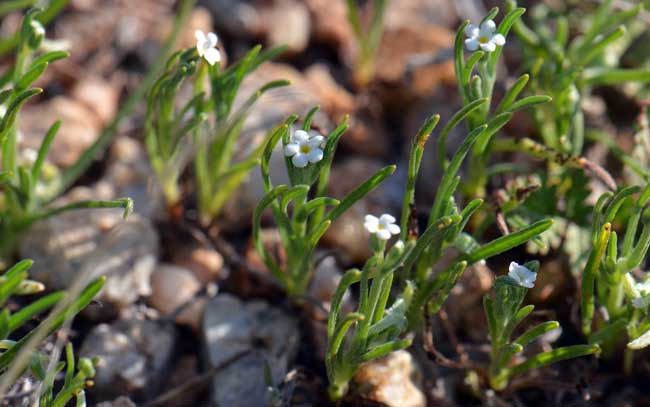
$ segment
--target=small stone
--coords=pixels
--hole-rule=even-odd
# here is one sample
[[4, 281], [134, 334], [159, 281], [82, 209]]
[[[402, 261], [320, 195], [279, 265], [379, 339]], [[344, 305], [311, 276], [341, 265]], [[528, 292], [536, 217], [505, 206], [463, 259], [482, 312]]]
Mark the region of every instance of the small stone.
[[353, 379], [358, 389], [357, 392], [364, 397], [376, 402], [382, 403], [390, 407], [401, 407], [406, 406], [413, 407], [426, 406], [426, 398], [416, 383], [420, 381], [420, 374], [410, 353], [401, 349], [383, 358], [366, 363], [360, 367]]
[[338, 84], [332, 76], [330, 67], [321, 63], [316, 63], [308, 67], [305, 72], [305, 76], [309, 81], [320, 102], [322, 109], [338, 121], [345, 115], [352, 115], [358, 108], [356, 99], [350, 92]]
[[111, 400], [119, 396], [127, 396], [137, 400], [144, 400], [158, 394], [159, 387], [165, 377], [168, 365], [172, 356], [176, 333], [173, 326], [146, 320], [119, 320], [110, 324], [101, 324], [94, 327], [83, 342], [79, 355], [83, 357], [98, 357], [99, 361], [94, 379], [93, 395], [98, 401]]
[[[136, 301], [140, 296], [148, 296], [151, 290], [149, 280], [154, 268], [158, 254], [158, 237], [156, 231], [150, 222], [135, 214], [131, 215], [127, 220], [122, 219], [122, 211], [114, 209], [83, 209], [61, 214], [36, 224], [21, 239], [19, 250], [23, 257], [34, 259], [34, 264], [31, 270], [32, 277], [44, 283], [49, 290], [66, 290], [81, 273], [86, 273], [89, 280], [104, 275], [107, 279], [98, 299], [118, 309], [124, 308]], [[78, 188], [67, 194], [66, 199], [97, 197], [92, 191], [85, 188]], [[99, 307], [90, 307], [87, 309], [100, 311]], [[110, 307], [102, 309], [109, 312]]]
[[123, 83], [117, 76], [115, 80], [110, 82], [94, 76], [89, 76], [79, 81], [72, 90], [71, 96], [88, 107], [99, 120], [102, 125], [108, 123], [115, 115], [117, 111], [119, 99]]
[[292, 53], [298, 53], [304, 51], [308, 45], [310, 32], [310, 16], [307, 8], [302, 1], [285, 0], [278, 2], [267, 15], [269, 31], [267, 35], [269, 46], [274, 47], [284, 45], [288, 47], [288, 51]]
[[191, 271], [201, 284], [206, 284], [227, 278], [228, 276], [228, 269], [224, 267], [224, 261], [222, 255], [215, 250], [205, 247], [197, 246], [195, 247], [186, 247], [179, 250], [174, 253], [173, 263], [186, 268]]
[[22, 135], [22, 139], [20, 143], [21, 148], [30, 148], [38, 151], [45, 135], [49, 129], [57, 120], [61, 120], [62, 124], [52, 144], [51, 149], [47, 157], [48, 161], [62, 168], [66, 168], [73, 164], [98, 137], [102, 126], [102, 122], [93, 110], [80, 101], [64, 96], [57, 96], [45, 102], [34, 104], [28, 104], [22, 108], [18, 120], [18, 128]]
[[[166, 264], [159, 264], [156, 268], [151, 277], [151, 285], [152, 291], [148, 301], [153, 307], [160, 311], [162, 315], [169, 315], [191, 299], [200, 290], [202, 286], [192, 272], [184, 268], [178, 266]], [[195, 301], [176, 317], [176, 323], [188, 325], [198, 331], [205, 303], [205, 299], [199, 299]]]
[[278, 386], [282, 382], [298, 349], [300, 336], [297, 321], [280, 310], [262, 301], [243, 302], [231, 295], [221, 294], [209, 301], [204, 314], [203, 325], [203, 340], [205, 344], [208, 365], [213, 368], [220, 366], [242, 352], [248, 352], [218, 371], [212, 382], [212, 397], [214, 404], [226, 406], [250, 406], [267, 404], [267, 387], [264, 377], [264, 364], [268, 363], [271, 373], [273, 385]]

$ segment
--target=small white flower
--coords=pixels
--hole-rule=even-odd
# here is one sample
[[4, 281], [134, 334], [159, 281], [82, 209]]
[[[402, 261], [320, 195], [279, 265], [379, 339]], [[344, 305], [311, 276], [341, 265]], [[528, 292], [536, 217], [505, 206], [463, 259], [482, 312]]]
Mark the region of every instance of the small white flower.
[[521, 286], [528, 288], [533, 288], [538, 274], [530, 270], [526, 267], [519, 264], [515, 262], [511, 262], [509, 268], [508, 276], [514, 280]]
[[634, 284], [635, 295], [640, 295], [637, 297], [632, 299], [632, 304], [634, 308], [640, 309], [647, 308], [650, 303], [650, 279], [646, 279], [646, 280], [639, 283]]
[[465, 35], [468, 37], [465, 41], [466, 48], [470, 51], [475, 51], [480, 48], [482, 50], [486, 52], [491, 52], [495, 51], [497, 46], [503, 46], [506, 42], [505, 38], [502, 34], [496, 33], [496, 25], [493, 20], [488, 20], [477, 26], [469, 23], [465, 29]]
[[297, 130], [291, 137], [290, 141], [284, 148], [284, 154], [288, 157], [292, 157], [292, 162], [295, 167], [302, 168], [306, 167], [310, 163], [316, 163], [322, 160], [324, 154], [321, 146], [324, 140], [324, 136], [318, 135], [312, 136], [307, 131], [301, 130]]
[[211, 32], [206, 36], [201, 30], [195, 31], [195, 36], [197, 40], [197, 44], [196, 46], [199, 56], [204, 58], [211, 65], [213, 65], [221, 60], [221, 56], [220, 52], [216, 47], [218, 40], [217, 35]]
[[650, 300], [649, 302], [648, 297], [640, 296], [642, 297], [633, 298], [632, 300], [632, 304], [634, 308], [641, 309], [648, 307], [649, 304], [650, 306]]
[[389, 240], [391, 237], [391, 235], [395, 235], [400, 233], [400, 227], [395, 224], [396, 219], [392, 216], [388, 214], [384, 214], [378, 218], [372, 215], [367, 214], [365, 218], [364, 226], [367, 231], [372, 234], [376, 234], [379, 239], [385, 240]]

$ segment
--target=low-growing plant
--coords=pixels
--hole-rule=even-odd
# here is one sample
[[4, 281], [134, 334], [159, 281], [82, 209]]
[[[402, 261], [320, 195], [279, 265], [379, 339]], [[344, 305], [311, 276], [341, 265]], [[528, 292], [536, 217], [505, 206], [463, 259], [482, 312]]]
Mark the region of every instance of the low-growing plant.
[[[515, 112], [545, 103], [551, 100], [550, 96], [538, 95], [519, 98], [529, 79], [529, 74], [521, 75], [507, 91], [498, 105], [493, 106], [493, 96], [497, 75], [497, 69], [502, 49], [506, 42], [506, 38], [513, 25], [526, 11], [522, 8], [514, 8], [508, 12], [498, 26], [493, 22], [499, 10], [496, 6], [483, 19], [477, 26], [466, 20], [457, 30], [454, 46], [454, 58], [456, 79], [463, 106], [463, 108], [452, 121], [466, 119], [470, 132], [487, 125], [471, 149], [468, 172], [469, 176], [463, 188], [465, 194], [472, 197], [484, 197], [488, 176], [495, 173], [494, 169], [488, 168], [493, 138], [511, 119]], [[449, 164], [445, 156], [445, 147], [449, 132], [442, 132], [438, 140], [439, 162], [444, 171]], [[471, 53], [466, 59], [464, 49], [468, 49]]]
[[[530, 25], [519, 19], [514, 22], [513, 29], [520, 42], [526, 68], [531, 73], [530, 90], [551, 96], [553, 101], [531, 111], [541, 138], [545, 145], [563, 153], [581, 156], [585, 140], [586, 130], [583, 103], [597, 86], [639, 82], [646, 83], [650, 81], [650, 70], [625, 68], [612, 61], [619, 61], [623, 51], [616, 43], [626, 34], [626, 28], [644, 8], [640, 1], [626, 10], [616, 11], [612, 0], [605, 0], [593, 11], [572, 16], [561, 6], [558, 11], [544, 4], [537, 5], [530, 14]], [[516, 0], [506, 0], [506, 10], [516, 10]], [[574, 26], [580, 31], [579, 36], [569, 31]]]
[[[268, 269], [282, 284], [290, 296], [300, 297], [308, 287], [314, 267], [313, 256], [317, 244], [330, 225], [355, 203], [374, 189], [386, 178], [394, 172], [396, 166], [388, 166], [380, 170], [340, 201], [326, 196], [331, 166], [339, 140], [348, 127], [346, 117], [326, 138], [311, 130], [312, 118], [319, 108], [315, 107], [308, 112], [299, 130], [292, 127], [298, 116], [292, 116], [271, 132], [262, 155], [261, 172], [266, 194], [254, 211], [252, 226], [253, 239], [256, 249]], [[262, 217], [265, 209], [270, 207], [280, 235], [282, 249], [289, 254], [285, 265], [268, 252], [261, 237]], [[271, 156], [277, 144], [281, 139], [290, 185], [273, 186], [269, 169]]]
[[[262, 53], [260, 45], [254, 48], [242, 59], [226, 68], [221, 65], [221, 55], [217, 47], [217, 36], [213, 33], [205, 34], [197, 30], [197, 46], [186, 50], [178, 51], [169, 58], [165, 70], [149, 92], [145, 128], [148, 155], [169, 206], [173, 207], [179, 204], [181, 197], [179, 179], [187, 163], [193, 159], [200, 219], [204, 226], [209, 225], [219, 214], [227, 200], [252, 169], [257, 166], [265, 143], [261, 142], [259, 147], [252, 150], [244, 157], [237, 157], [237, 148], [242, 129], [250, 109], [264, 92], [274, 88], [288, 85], [287, 81], [281, 80], [269, 82], [253, 93], [238, 107], [233, 111], [235, 99], [243, 80], [263, 63], [282, 53], [284, 48], [276, 48]], [[193, 97], [182, 103], [178, 94], [185, 80], [193, 80]], [[209, 85], [209, 91], [204, 90], [206, 81]]]
[[[6, 390], [28, 369], [34, 377], [43, 382], [36, 395], [39, 399], [42, 406], [63, 407], [72, 397], [76, 397], [78, 406], [85, 406], [85, 398], [84, 389], [94, 375], [94, 362], [86, 358], [80, 358], [76, 375], [73, 351], [71, 345], [66, 346], [66, 362], [54, 363], [54, 369], [48, 371], [47, 366], [51, 364], [51, 357], [36, 350], [43, 340], [67, 323], [78, 313], [86, 307], [103, 286], [105, 278], [101, 277], [90, 283], [77, 294], [71, 292], [59, 291], [48, 294], [22, 307], [17, 312], [12, 312], [8, 304], [12, 296], [30, 295], [43, 291], [45, 287], [40, 283], [28, 279], [28, 271], [32, 264], [32, 260], [23, 260], [6, 271], [0, 278], [0, 394], [6, 394]], [[66, 368], [65, 379], [59, 391], [54, 391], [54, 382], [56, 374]], [[50, 310], [49, 315], [31, 329], [27, 328], [32, 321]]]
[[31, 98], [41, 93], [43, 89], [30, 87], [45, 71], [51, 62], [67, 57], [67, 52], [55, 51], [40, 54], [39, 47], [45, 36], [45, 31], [37, 19], [41, 12], [38, 8], [27, 11], [19, 30], [15, 64], [0, 79], [0, 86], [7, 88], [0, 93], [0, 106], [3, 110], [0, 114], [0, 141], [2, 168], [0, 175], [0, 257], [6, 258], [16, 242], [17, 236], [36, 222], [66, 211], [83, 208], [123, 208], [126, 216], [132, 209], [132, 201], [127, 198], [106, 201], [92, 200], [77, 202], [61, 206], [47, 205], [55, 196], [49, 194], [49, 189], [58, 185], [59, 178], [55, 168], [51, 168], [53, 174], [44, 174], [46, 157], [61, 123], [55, 122], [46, 134], [40, 147], [33, 157], [24, 157], [19, 154], [17, 120], [21, 107]]
[[[377, 218], [368, 214], [365, 227], [371, 234], [371, 244], [374, 254], [366, 263], [363, 270], [350, 270], [343, 277], [333, 300], [328, 321], [328, 348], [326, 363], [330, 385], [330, 396], [337, 400], [346, 393], [349, 381], [362, 363], [410, 345], [410, 339], [403, 337], [407, 332], [420, 328], [421, 316], [425, 308], [428, 313], [438, 312], [461, 274], [470, 265], [520, 245], [537, 236], [551, 226], [552, 220], [543, 220], [483, 245], [463, 231], [471, 216], [482, 204], [480, 198], [470, 202], [462, 211], [458, 209], [453, 196], [460, 180], [458, 171], [470, 148], [487, 126], [482, 126], [469, 134], [454, 156], [438, 188], [426, 229], [419, 235], [417, 231], [417, 220], [413, 213], [415, 205], [415, 187], [426, 142], [439, 121], [437, 114], [428, 119], [414, 138], [411, 151], [400, 226], [394, 224], [395, 220], [390, 214]], [[352, 284], [360, 282], [360, 301], [357, 311], [342, 317], [341, 312], [341, 297]], [[442, 270], [435, 269], [445, 249], [452, 246], [461, 252]], [[391, 307], [387, 308], [392, 291], [395, 275], [402, 281], [401, 289]], [[386, 242], [393, 234], [399, 234], [401, 240], [385, 255]], [[464, 118], [455, 116], [441, 132], [448, 132]], [[354, 330], [350, 338], [345, 337], [349, 330]]]
[[[402, 241], [397, 242], [390, 250], [386, 251], [386, 243], [392, 234], [399, 234], [399, 229], [391, 215], [385, 214], [379, 219], [371, 215], [366, 216], [366, 229], [371, 232], [370, 245], [374, 253], [361, 270], [353, 269], [345, 273], [332, 300], [327, 327], [328, 346], [325, 360], [329, 383], [329, 394], [331, 399], [337, 400], [344, 396], [348, 389], [348, 383], [362, 364], [387, 355], [396, 350], [410, 346], [412, 339], [402, 337], [407, 327], [406, 313], [413, 293], [412, 287], [408, 286], [389, 308], [388, 304], [395, 272], [414, 248], [407, 249]], [[356, 311], [345, 315], [341, 315], [344, 294], [353, 283], [360, 283], [359, 303]], [[425, 239], [421, 239], [420, 245], [425, 245]]]
[[361, 17], [363, 10], [358, 4], [358, 0], [347, 0], [347, 13], [348, 21], [353, 31], [356, 43], [358, 49], [354, 65], [353, 79], [356, 86], [361, 87], [367, 86], [372, 80], [375, 74], [376, 55], [382, 36], [384, 25], [384, 17], [389, 0], [372, 0], [372, 16], [368, 27], [365, 28]]
[[[591, 237], [592, 247], [582, 274], [581, 295], [581, 311], [582, 331], [589, 339], [591, 343], [601, 344], [606, 356], [611, 356], [615, 352], [622, 334], [627, 334], [628, 344], [624, 361], [625, 371], [631, 372], [633, 351], [649, 346], [650, 328], [647, 297], [650, 292], [645, 281], [637, 282], [634, 274], [642, 263], [650, 247], [650, 214], [647, 209], [650, 198], [650, 185], [643, 190], [635, 185], [619, 189], [614, 193], [608, 192], [602, 195], [594, 206]], [[622, 211], [625, 221], [623, 240], [619, 244], [618, 235], [612, 228], [615, 220]], [[597, 303], [602, 311], [599, 318], [594, 318]], [[629, 202], [633, 203], [630, 210], [622, 210]]]
[[512, 378], [522, 375], [531, 370], [552, 364], [559, 361], [597, 353], [601, 349], [595, 344], [566, 346], [524, 357], [520, 356], [526, 346], [546, 333], [559, 328], [560, 324], [556, 321], [543, 322], [530, 328], [513, 339], [513, 334], [526, 317], [534, 311], [534, 305], [521, 306], [529, 288], [533, 288], [539, 268], [539, 262], [529, 262], [522, 266], [512, 261], [508, 275], [497, 278], [490, 293], [484, 297], [484, 309], [488, 323], [491, 348], [488, 375], [489, 385], [496, 390], [504, 390]]

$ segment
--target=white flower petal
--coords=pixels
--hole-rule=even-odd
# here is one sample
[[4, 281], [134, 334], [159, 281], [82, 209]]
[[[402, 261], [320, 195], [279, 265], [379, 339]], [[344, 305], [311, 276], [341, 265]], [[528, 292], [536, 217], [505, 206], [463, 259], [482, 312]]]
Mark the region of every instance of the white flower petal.
[[197, 41], [197, 44], [202, 44], [206, 41], [206, 37], [204, 33], [200, 30], [196, 30], [195, 33], [195, 37]]
[[493, 42], [489, 41], [489, 42], [482, 44], [479, 45], [482, 50], [486, 52], [492, 52], [496, 50], [496, 46]]
[[220, 51], [215, 48], [210, 48], [205, 51], [204, 57], [209, 64], [213, 65], [221, 60], [221, 58]]
[[638, 309], [645, 308], [647, 305], [646, 300], [642, 297], [632, 298], [632, 303], [633, 307]]
[[292, 156], [296, 154], [300, 151], [300, 146], [296, 143], [288, 143], [284, 148], [284, 152], [285, 156]]
[[206, 47], [211, 48], [215, 47], [217, 45], [218, 39], [217, 35], [215, 33], [211, 32], [209, 34], [208, 32], [207, 38]]
[[538, 274], [530, 270], [526, 267], [522, 266], [515, 262], [511, 262], [509, 268], [508, 276], [517, 282], [521, 286], [528, 288], [533, 288]]
[[377, 224], [378, 224], [379, 220], [378, 218], [373, 215], [367, 214], [366, 216], [365, 214], [364, 221], [367, 222], [373, 222]]
[[320, 135], [316, 135], [310, 139], [308, 143], [310, 147], [315, 148], [320, 148], [320, 147], [324, 140], [324, 137]]
[[496, 30], [496, 25], [494, 21], [492, 20], [487, 20], [480, 25], [479, 32], [480, 36], [491, 37], [492, 35]]
[[379, 219], [379, 221], [385, 225], [392, 224], [390, 223], [395, 223], [396, 220], [392, 215], [388, 214], [383, 214]]
[[391, 234], [396, 235], [400, 233], [400, 228], [398, 225], [394, 224], [391, 224], [386, 227]]
[[470, 51], [475, 51], [478, 49], [479, 45], [479, 44], [478, 40], [474, 38], [470, 38], [465, 40], [465, 47]]
[[376, 233], [378, 238], [379, 238], [382, 240], [389, 240], [391, 237], [391, 233], [386, 229], [378, 229]]
[[303, 168], [307, 166], [308, 164], [308, 160], [307, 155], [299, 153], [292, 157], [292, 162], [295, 167], [299, 168]]
[[464, 32], [467, 37], [474, 37], [478, 36], [479, 32], [479, 28], [476, 25], [472, 24], [468, 24], [465, 29]]
[[323, 156], [324, 155], [322, 150], [318, 148], [315, 148], [307, 154], [307, 157], [310, 163], [316, 163], [322, 160]]
[[370, 233], [372, 234], [377, 232], [377, 224], [372, 222], [365, 222], [364, 224], [364, 228]]
[[495, 34], [492, 38], [492, 42], [498, 46], [502, 46], [504, 45], [506, 41], [504, 36], [501, 34]]
[[297, 142], [301, 144], [303, 143], [307, 143], [309, 141], [310, 137], [309, 133], [303, 130], [296, 130], [293, 135], [292, 139]]

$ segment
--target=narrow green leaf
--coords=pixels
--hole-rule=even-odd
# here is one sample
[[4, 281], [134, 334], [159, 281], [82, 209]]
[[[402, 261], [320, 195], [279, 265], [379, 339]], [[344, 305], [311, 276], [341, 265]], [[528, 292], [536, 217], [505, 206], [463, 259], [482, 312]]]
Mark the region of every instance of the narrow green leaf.
[[553, 219], [547, 219], [536, 222], [528, 227], [504, 236], [498, 238], [482, 246], [468, 255], [467, 260], [470, 265], [476, 262], [504, 252], [522, 244], [525, 243], [532, 238], [542, 233], [551, 227], [553, 223]]

